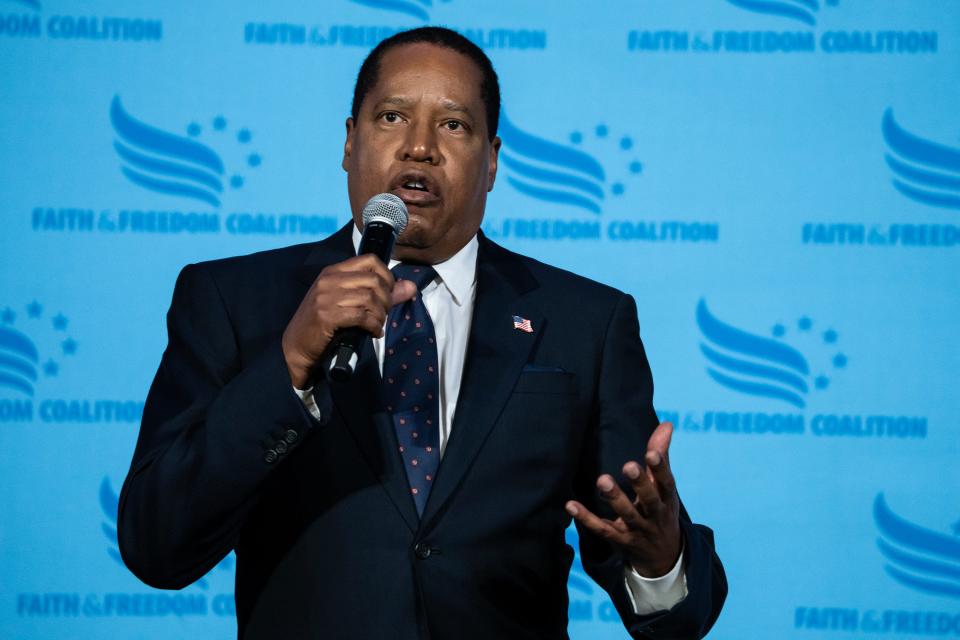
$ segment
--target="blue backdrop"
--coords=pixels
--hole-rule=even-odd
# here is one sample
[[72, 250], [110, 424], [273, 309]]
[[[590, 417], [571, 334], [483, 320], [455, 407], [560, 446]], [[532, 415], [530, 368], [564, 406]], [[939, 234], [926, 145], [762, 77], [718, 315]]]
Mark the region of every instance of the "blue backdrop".
[[[339, 166], [353, 80], [362, 58], [376, 41], [402, 28], [437, 22], [459, 29], [486, 49], [499, 71], [503, 92], [501, 171], [483, 223], [487, 234], [508, 247], [627, 290], [637, 298], [662, 416], [677, 422], [673, 459], [683, 498], [695, 519], [712, 525], [731, 582], [728, 603], [711, 638], [960, 637], [960, 493], [956, 326], [960, 313], [960, 3], [929, 0], [620, 0], [605, 2], [434, 0], [220, 1], [0, 0], [0, 256], [0, 636], [5, 638], [228, 637], [234, 634], [232, 557], [182, 592], [161, 592], [140, 584], [118, 561], [115, 526], [117, 495], [133, 450], [146, 391], [165, 345], [164, 317], [177, 271], [191, 262], [323, 238], [349, 219], [344, 176]], [[608, 600], [576, 565], [569, 584], [573, 638], [625, 638]]]

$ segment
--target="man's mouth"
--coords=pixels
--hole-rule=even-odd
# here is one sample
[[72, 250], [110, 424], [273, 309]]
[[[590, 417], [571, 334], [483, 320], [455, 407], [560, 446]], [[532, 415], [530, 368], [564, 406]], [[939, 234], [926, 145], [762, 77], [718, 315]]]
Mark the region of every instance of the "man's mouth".
[[422, 191], [428, 191], [425, 185], [422, 181], [416, 180], [411, 180], [406, 182], [402, 186], [406, 189], [412, 189]]
[[391, 192], [401, 198], [407, 205], [418, 206], [427, 206], [437, 203], [440, 199], [435, 182], [427, 174], [417, 171], [408, 171], [397, 176], [392, 183]]

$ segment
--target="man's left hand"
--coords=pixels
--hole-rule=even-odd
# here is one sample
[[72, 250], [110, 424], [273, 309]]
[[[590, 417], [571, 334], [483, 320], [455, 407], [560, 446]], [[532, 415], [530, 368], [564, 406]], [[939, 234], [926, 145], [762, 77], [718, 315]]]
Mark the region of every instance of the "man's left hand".
[[682, 548], [679, 521], [679, 500], [669, 462], [669, 447], [674, 426], [667, 422], [659, 425], [649, 439], [645, 456], [646, 469], [635, 461], [626, 462], [622, 470], [636, 497], [632, 500], [622, 491], [613, 477], [608, 474], [600, 475], [596, 484], [600, 494], [609, 504], [618, 517], [615, 521], [598, 517], [579, 502], [571, 500], [566, 503], [566, 511], [585, 528], [621, 549], [627, 556], [634, 569], [643, 577], [656, 578], [669, 573], [678, 560]]

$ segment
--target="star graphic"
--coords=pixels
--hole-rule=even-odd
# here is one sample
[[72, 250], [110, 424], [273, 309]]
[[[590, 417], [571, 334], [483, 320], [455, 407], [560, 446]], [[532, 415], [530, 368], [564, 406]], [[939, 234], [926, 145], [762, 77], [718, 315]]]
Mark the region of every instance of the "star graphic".
[[809, 330], [813, 326], [813, 321], [809, 317], [805, 316], [800, 318], [798, 322], [798, 328], [803, 331]]
[[43, 308], [38, 301], [34, 300], [31, 304], [27, 306], [27, 310], [29, 317], [34, 318], [38, 318], [42, 313]]
[[847, 364], [848, 360], [846, 356], [842, 353], [838, 353], [833, 359], [833, 365], [837, 368], [844, 368]]
[[14, 311], [9, 307], [8, 307], [3, 310], [2, 315], [2, 320], [4, 324], [11, 324], [14, 322], [16, 315]]
[[69, 355], [75, 354], [77, 347], [77, 342], [72, 338], [68, 338], [62, 343], [62, 347], [64, 354]]
[[50, 359], [43, 365], [44, 373], [48, 376], [55, 376], [58, 374], [59, 366], [54, 360]]
[[823, 338], [824, 342], [828, 344], [832, 344], [836, 342], [838, 338], [838, 335], [836, 331], [831, 328], [823, 333]]
[[781, 337], [785, 335], [786, 329], [782, 324], [778, 323], [772, 329], [772, 334], [776, 337]]
[[815, 385], [817, 389], [824, 389], [828, 387], [829, 383], [829, 379], [823, 375], [819, 375], [815, 380]]
[[61, 313], [58, 313], [53, 319], [53, 325], [55, 330], [65, 330], [67, 326], [68, 322], [67, 318]]

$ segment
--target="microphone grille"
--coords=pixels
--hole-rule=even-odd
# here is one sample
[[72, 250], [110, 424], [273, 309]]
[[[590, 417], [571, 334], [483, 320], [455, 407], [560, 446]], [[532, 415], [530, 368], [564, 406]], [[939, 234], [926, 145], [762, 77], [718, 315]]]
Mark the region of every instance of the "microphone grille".
[[391, 193], [382, 193], [372, 197], [364, 207], [362, 215], [364, 227], [374, 221], [381, 221], [390, 224], [396, 231], [397, 235], [403, 232], [408, 222], [408, 213], [405, 203], [397, 196]]

